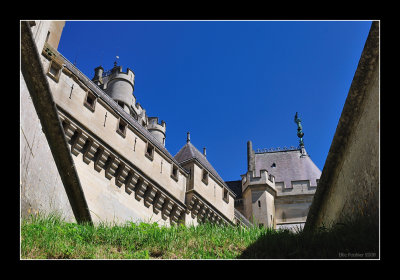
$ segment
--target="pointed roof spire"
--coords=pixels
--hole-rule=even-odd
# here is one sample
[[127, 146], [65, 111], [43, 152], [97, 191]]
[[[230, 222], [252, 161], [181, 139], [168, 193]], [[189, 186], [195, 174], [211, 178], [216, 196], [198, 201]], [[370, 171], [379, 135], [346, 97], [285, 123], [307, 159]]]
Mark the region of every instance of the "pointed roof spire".
[[187, 143], [191, 142], [190, 141], [190, 132], [187, 132]]
[[228, 188], [229, 189], [225, 182], [220, 176], [214, 168], [207, 159], [205, 155], [198, 150], [191, 142], [190, 144], [190, 134], [188, 131], [188, 137], [187, 142], [178, 152], [174, 157], [175, 160], [180, 164], [185, 163], [191, 160], [196, 160], [199, 165], [203, 168], [205, 169], [217, 179], [220, 183], [222, 185]]

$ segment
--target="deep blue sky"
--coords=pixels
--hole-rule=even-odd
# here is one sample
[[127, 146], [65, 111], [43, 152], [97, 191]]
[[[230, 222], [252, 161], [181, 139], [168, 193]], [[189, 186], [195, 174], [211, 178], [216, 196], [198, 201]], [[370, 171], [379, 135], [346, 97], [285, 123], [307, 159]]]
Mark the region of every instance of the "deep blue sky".
[[252, 140], [254, 149], [298, 146], [297, 126], [294, 122], [294, 116], [297, 111], [302, 121], [305, 147], [315, 164], [322, 170], [356, 69], [371, 25], [371, 21], [67, 21], [63, 31], [58, 50], [89, 77], [93, 77], [95, 67], [102, 65], [105, 70], [112, 69], [116, 54], [124, 71], [128, 67], [135, 72], [135, 95], [138, 101], [146, 110], [148, 116], [157, 116], [167, 123], [166, 146], [173, 157], [186, 142], [186, 132], [190, 130], [192, 143], [202, 152], [203, 147], [207, 147], [207, 158], [224, 180], [238, 180], [247, 168], [246, 142]]

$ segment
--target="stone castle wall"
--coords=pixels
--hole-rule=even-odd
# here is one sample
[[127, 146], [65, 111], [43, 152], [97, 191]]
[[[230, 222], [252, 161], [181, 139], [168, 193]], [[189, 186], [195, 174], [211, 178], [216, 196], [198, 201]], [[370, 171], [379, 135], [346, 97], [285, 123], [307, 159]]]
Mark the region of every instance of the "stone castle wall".
[[72, 210], [57, 168], [46, 138], [42, 130], [41, 124], [33, 104], [24, 80], [21, 73], [20, 82], [20, 106], [21, 110], [20, 119], [20, 188], [21, 217], [26, 217], [31, 214], [35, 214], [40, 211], [45, 213], [56, 212], [61, 213], [67, 220], [74, 221], [74, 216]]
[[[45, 135], [43, 132], [40, 120], [34, 106], [22, 73], [20, 71], [20, 203], [21, 217], [25, 217], [39, 212], [46, 213], [51, 213], [56, 212], [62, 215], [67, 221], [76, 221], [62, 181]], [[65, 22], [61, 21], [52, 22], [48, 21], [31, 22], [32, 35], [38, 48], [43, 48], [49, 30], [51, 32], [47, 41], [57, 48], [63, 27]]]
[[[46, 92], [47, 100], [40, 100], [44, 105], [36, 107], [29, 103], [29, 96], [33, 94], [24, 85], [24, 79], [21, 74], [21, 168], [21, 197], [22, 211], [28, 213], [37, 208], [44, 212], [52, 212], [56, 210], [79, 222], [81, 217], [94, 223], [105, 222], [145, 221], [168, 225], [182, 221], [191, 224], [198, 224], [198, 219], [208, 218], [218, 222], [232, 222], [234, 218], [234, 198], [228, 193], [228, 203], [222, 201], [223, 189], [211, 176], [208, 181], [214, 188], [218, 187], [218, 193], [214, 190], [214, 196], [210, 196], [210, 187], [202, 191], [198, 184], [192, 180], [194, 187], [201, 195], [190, 195], [191, 209], [186, 208], [187, 190], [189, 174], [177, 162], [142, 124], [138, 124], [109, 97], [50, 45], [50, 36], [44, 36], [48, 30], [59, 30], [59, 23], [52, 29], [49, 22], [38, 22], [39, 29], [31, 29], [44, 41], [36, 42], [37, 52], [34, 59], [40, 62], [40, 71], [36, 73], [36, 80], [29, 83], [39, 83]], [[61, 160], [70, 164], [69, 173], [60, 167], [59, 160], [51, 158], [57, 149], [66, 149]], [[50, 121], [55, 129], [39, 135], [40, 121], [46, 123]], [[46, 143], [49, 134], [59, 130], [59, 141]], [[33, 160], [36, 151], [31, 148], [38, 143], [44, 150]], [[52, 117], [43, 117], [42, 108], [51, 107]], [[72, 175], [72, 187], [65, 184]], [[202, 168], [193, 168], [193, 174], [197, 173]], [[75, 208], [79, 199], [79, 209]], [[35, 116], [36, 110], [41, 114]], [[36, 52], [30, 50], [30, 55]], [[24, 61], [29, 64], [29, 60]]]
[[344, 106], [324, 167], [309, 215], [306, 223], [305, 230], [310, 230], [323, 225], [328, 226], [338, 222], [369, 216], [377, 222], [379, 217], [379, 119], [379, 22], [373, 22]]

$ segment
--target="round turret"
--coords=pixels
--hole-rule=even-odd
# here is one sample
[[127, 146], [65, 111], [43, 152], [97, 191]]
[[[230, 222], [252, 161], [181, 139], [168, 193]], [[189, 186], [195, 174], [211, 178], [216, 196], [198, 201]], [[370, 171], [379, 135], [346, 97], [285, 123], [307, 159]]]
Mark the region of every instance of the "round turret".
[[147, 128], [150, 133], [161, 143], [165, 146], [165, 139], [166, 125], [165, 121], [162, 120], [160, 125], [158, 122], [158, 117], [148, 117], [148, 123]]
[[114, 68], [112, 69], [107, 81], [107, 85], [105, 87], [105, 92], [112, 98], [116, 101], [124, 102], [128, 107], [135, 105], [135, 98], [133, 94], [134, 88], [134, 74], [128, 67], [126, 73], [122, 71], [122, 66], [114, 66]]

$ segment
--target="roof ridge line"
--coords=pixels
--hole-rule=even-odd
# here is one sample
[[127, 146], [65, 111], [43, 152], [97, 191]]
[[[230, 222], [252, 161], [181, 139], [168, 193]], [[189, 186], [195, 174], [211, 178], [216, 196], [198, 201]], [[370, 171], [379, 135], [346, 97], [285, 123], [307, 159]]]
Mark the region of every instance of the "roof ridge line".
[[298, 151], [301, 151], [301, 148], [299, 147], [293, 147], [295, 146], [287, 147], [286, 146], [282, 148], [278, 147], [277, 148], [261, 149], [259, 148], [253, 152], [255, 152], [255, 154], [269, 153], [278, 152]]

